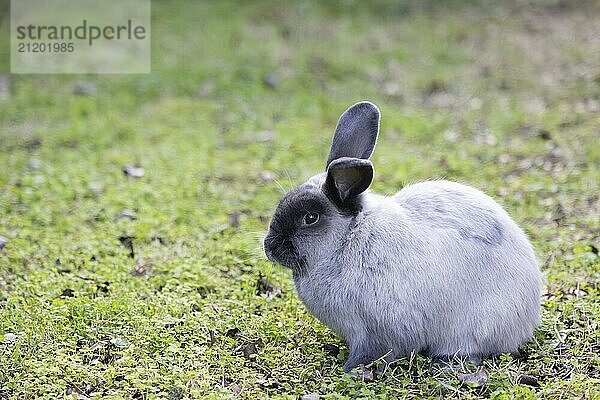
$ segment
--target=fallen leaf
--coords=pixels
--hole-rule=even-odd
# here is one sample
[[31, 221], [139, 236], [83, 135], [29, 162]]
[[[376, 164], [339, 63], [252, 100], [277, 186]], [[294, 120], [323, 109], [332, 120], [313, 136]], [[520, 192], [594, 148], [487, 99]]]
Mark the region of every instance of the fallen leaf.
[[577, 298], [581, 298], [587, 296], [588, 292], [582, 289], [578, 286], [575, 287], [570, 287], [567, 292], [563, 293], [562, 298], [567, 299]]
[[538, 132], [538, 137], [544, 140], [550, 140], [552, 139], [551, 135], [549, 131], [544, 129], [540, 129]]
[[258, 351], [256, 345], [253, 343], [248, 343], [247, 345], [242, 348], [243, 355], [247, 358], [249, 359], [256, 358], [258, 355]]
[[558, 203], [555, 209], [552, 220], [554, 221], [557, 226], [563, 226], [565, 222], [567, 217], [563, 207], [560, 203]]
[[42, 139], [36, 136], [28, 136], [24, 138], [23, 139], [23, 147], [31, 151], [39, 148], [42, 144]]
[[123, 210], [118, 213], [117, 218], [117, 219], [121, 219], [126, 218], [132, 220], [138, 219], [137, 218], [135, 211], [126, 209]]
[[6, 333], [3, 338], [3, 343], [10, 345], [15, 344], [17, 340], [17, 336], [13, 333]]
[[121, 236], [120, 235], [119, 240], [124, 247], [128, 250], [129, 250], [130, 255], [129, 253], [130, 258], [134, 258], [135, 254], [134, 252], [133, 241], [135, 238], [135, 236]]
[[28, 168], [33, 169], [31, 170], [36, 170], [40, 169], [41, 165], [41, 161], [40, 160], [36, 158], [32, 158], [28, 163]]
[[213, 330], [209, 330], [209, 347], [212, 347], [216, 342], [216, 338]]
[[155, 236], [151, 238], [151, 240], [158, 243], [159, 245], [164, 246], [168, 244], [167, 240], [164, 238], [159, 236]]
[[262, 275], [257, 282], [256, 287], [256, 294], [261, 295], [266, 294], [272, 296], [281, 296], [282, 292], [280, 288], [272, 284]]
[[230, 389], [234, 394], [235, 395], [239, 395], [241, 393], [242, 389], [237, 383], [233, 383], [230, 385]]
[[130, 346], [130, 343], [125, 339], [117, 337], [110, 339], [110, 343], [120, 348], [126, 348]]
[[333, 344], [330, 344], [328, 343], [323, 346], [323, 350], [329, 355], [336, 358], [340, 351], [339, 347]]
[[274, 132], [270, 130], [266, 130], [254, 137], [254, 141], [264, 143], [272, 141], [274, 138]]
[[6, 238], [2, 236], [0, 236], [0, 250], [2, 250], [9, 242], [10, 241]]
[[61, 293], [59, 297], [64, 298], [74, 297], [74, 290], [70, 288], [65, 288]]
[[444, 138], [448, 141], [454, 143], [455, 143], [461, 140], [462, 139], [462, 135], [458, 132], [454, 130], [448, 130], [444, 132]]
[[425, 86], [422, 90], [423, 95], [428, 96], [430, 96], [437, 93], [443, 92], [447, 90], [447, 86], [446, 83], [438, 79], [433, 79], [425, 85]]
[[97, 291], [102, 293], [107, 294], [109, 291], [109, 287], [110, 283], [111, 282], [105, 281], [101, 283], [97, 283], [96, 286]]
[[99, 195], [104, 191], [104, 187], [101, 183], [97, 182], [91, 182], [90, 184], [89, 182], [88, 189], [95, 195]]
[[261, 172], [260, 177], [261, 181], [264, 183], [270, 182], [275, 180], [276, 178], [276, 174], [270, 171], [269, 171], [266, 170]]
[[132, 395], [132, 399], [137, 400], [146, 400], [146, 395], [142, 392], [138, 390]]
[[66, 391], [66, 395], [71, 397], [71, 395], [75, 393], [77, 396], [77, 400], [86, 400], [90, 399], [89, 397], [84, 394], [81, 390], [75, 387], [69, 387]]
[[139, 178], [143, 177], [145, 174], [144, 168], [133, 166], [127, 165], [129, 166], [124, 166], [122, 170], [125, 175], [135, 178]]
[[97, 92], [97, 89], [94, 83], [90, 82], [80, 82], [76, 84], [75, 85], [73, 91], [74, 95], [87, 96], [95, 96]]
[[233, 213], [229, 215], [229, 223], [230, 227], [234, 228], [238, 228], [239, 226], [239, 213], [237, 212], [233, 212]]
[[498, 156], [498, 162], [503, 165], [504, 165], [508, 164], [511, 160], [511, 158], [509, 154], [502, 154]]
[[225, 336], [229, 337], [230, 338], [234, 338], [240, 331], [240, 329], [236, 328], [231, 328], [226, 331]]
[[139, 261], [135, 264], [137, 265], [132, 269], [131, 274], [132, 276], [146, 278], [151, 274], [151, 267], [155, 264], [151, 261], [147, 262], [143, 262]]
[[264, 387], [269, 388], [273, 388], [275, 389], [280, 387], [281, 383], [278, 381], [274, 379], [269, 379], [261, 378], [256, 381], [256, 383]]
[[540, 385], [537, 378], [533, 376], [524, 374], [517, 379], [517, 383], [523, 385], [525, 385], [533, 387], [539, 387]]
[[275, 88], [277, 87], [279, 82], [279, 78], [277, 74], [273, 72], [268, 74], [264, 77], [263, 81], [265, 85], [271, 88]]

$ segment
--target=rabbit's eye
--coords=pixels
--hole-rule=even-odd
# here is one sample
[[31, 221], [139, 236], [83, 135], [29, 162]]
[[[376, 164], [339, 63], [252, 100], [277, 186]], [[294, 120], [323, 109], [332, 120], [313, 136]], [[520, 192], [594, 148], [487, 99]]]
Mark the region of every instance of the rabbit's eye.
[[305, 215], [303, 221], [305, 225], [312, 225], [318, 222], [319, 220], [319, 215], [318, 213], [314, 213], [310, 212], [306, 214]]

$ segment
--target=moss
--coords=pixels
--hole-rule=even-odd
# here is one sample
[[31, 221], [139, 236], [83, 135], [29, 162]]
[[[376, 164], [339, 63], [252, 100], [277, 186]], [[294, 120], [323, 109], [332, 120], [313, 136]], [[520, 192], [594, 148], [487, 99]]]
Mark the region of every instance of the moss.
[[[337, 5], [306, 1], [284, 6], [275, 2], [153, 2], [153, 70], [151, 75], [111, 76], [9, 76], [10, 98], [0, 104], [0, 236], [10, 240], [0, 252], [0, 339], [0, 397], [12, 399], [71, 397], [136, 398], [296, 397], [317, 392], [324, 398], [562, 398], [599, 396], [598, 322], [600, 318], [598, 237], [599, 187], [598, 107], [597, 43], [588, 36], [594, 25], [594, 4], [539, 2], [522, 5], [468, 2], [375, 2]], [[322, 169], [337, 116], [350, 104], [361, 99], [371, 99], [383, 109], [382, 132], [374, 162], [377, 168], [374, 189], [390, 194], [411, 181], [446, 177], [481, 188], [501, 202], [532, 239], [547, 279], [541, 327], [518, 359], [507, 355], [483, 363], [490, 378], [482, 389], [460, 384], [455, 375], [437, 374], [431, 360], [419, 356], [394, 363], [385, 376], [370, 383], [344, 375], [341, 366], [349, 350], [307, 312], [294, 293], [289, 271], [266, 262], [259, 239], [282, 192]], [[74, 95], [74, 88], [83, 81], [97, 89], [89, 96]], [[126, 176], [122, 169], [126, 165], [144, 168], [143, 177]]]

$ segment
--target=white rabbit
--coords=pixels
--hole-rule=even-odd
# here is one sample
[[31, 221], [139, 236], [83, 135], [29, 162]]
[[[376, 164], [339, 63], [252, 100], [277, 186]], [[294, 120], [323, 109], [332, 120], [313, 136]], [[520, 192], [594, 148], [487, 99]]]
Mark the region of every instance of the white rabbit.
[[345, 340], [350, 347], [350, 355], [344, 366], [345, 372], [384, 356], [390, 361], [416, 351], [436, 358], [459, 356], [476, 360], [486, 356], [514, 351], [531, 337], [540, 320], [540, 294], [541, 278], [532, 247], [523, 231], [492, 198], [473, 188], [449, 181], [430, 181], [407, 186], [391, 198], [367, 191], [373, 179], [373, 166], [369, 159], [375, 146], [379, 129], [379, 109], [371, 102], [359, 102], [343, 113], [336, 128], [325, 173], [314, 176], [285, 195], [277, 207], [264, 242], [265, 253], [269, 259], [292, 269], [298, 295], [313, 314]]

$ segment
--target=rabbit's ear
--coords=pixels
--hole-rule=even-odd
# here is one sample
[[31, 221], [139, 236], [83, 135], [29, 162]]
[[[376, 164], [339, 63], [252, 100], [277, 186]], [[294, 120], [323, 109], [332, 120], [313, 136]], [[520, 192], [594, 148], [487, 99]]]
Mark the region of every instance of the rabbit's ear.
[[333, 160], [342, 157], [349, 157], [362, 159], [366, 159], [370, 158], [376, 144], [379, 129], [380, 113], [378, 108], [372, 103], [364, 101], [352, 106], [342, 114], [338, 122], [333, 138], [330, 152], [327, 163], [327, 168]]
[[340, 207], [351, 204], [355, 197], [366, 190], [370, 185], [373, 179], [374, 169], [370, 160], [357, 158], [341, 157], [331, 162], [327, 170], [327, 175], [324, 187], [325, 194]]

